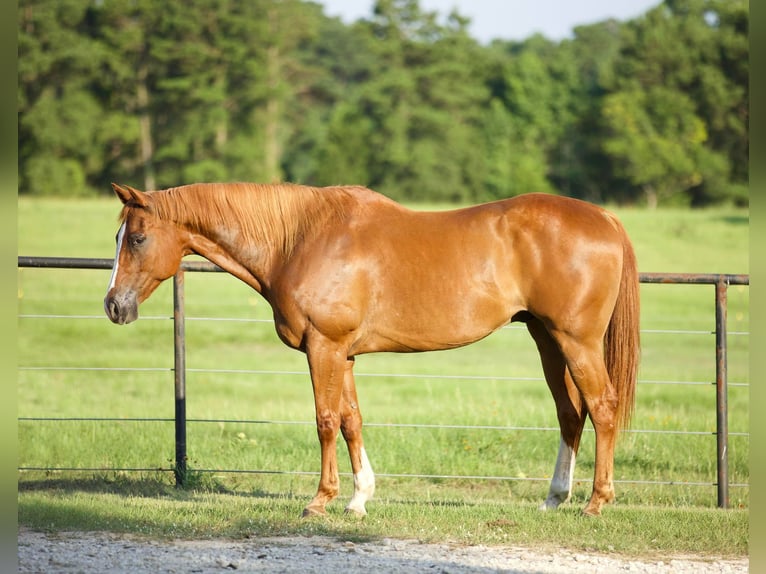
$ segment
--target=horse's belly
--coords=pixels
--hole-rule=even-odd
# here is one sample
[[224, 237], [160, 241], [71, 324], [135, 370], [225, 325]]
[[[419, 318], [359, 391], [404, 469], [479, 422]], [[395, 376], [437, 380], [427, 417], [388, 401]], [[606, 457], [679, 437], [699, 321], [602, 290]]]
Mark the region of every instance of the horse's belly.
[[464, 346], [482, 339], [506, 324], [521, 307], [510, 303], [506, 297], [474, 296], [438, 298], [434, 295], [430, 299], [418, 298], [414, 301], [393, 303], [382, 312], [379, 308], [365, 321], [364, 338], [358, 342], [359, 352], [391, 351], [396, 352], [414, 352], [447, 349]]

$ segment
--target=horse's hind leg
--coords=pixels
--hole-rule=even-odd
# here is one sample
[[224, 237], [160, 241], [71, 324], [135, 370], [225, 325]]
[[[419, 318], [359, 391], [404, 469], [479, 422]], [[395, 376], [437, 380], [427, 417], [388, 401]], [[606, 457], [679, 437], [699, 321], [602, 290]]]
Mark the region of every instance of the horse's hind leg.
[[614, 452], [617, 435], [617, 415], [618, 399], [616, 391], [610, 380], [603, 357], [603, 341], [596, 337], [578, 339], [558, 332], [556, 338], [560, 345], [575, 383], [581, 394], [595, 431], [596, 439], [596, 448], [594, 478], [592, 496], [582, 512], [587, 515], [599, 516], [602, 506], [615, 498], [613, 479]]
[[354, 360], [350, 359], [346, 363], [344, 375], [341, 405], [341, 431], [346, 442], [351, 463], [354, 480], [354, 495], [344, 511], [362, 516], [366, 515], [365, 503], [373, 496], [375, 485], [375, 477], [364, 447], [362, 435], [362, 418], [358, 402], [353, 372]]
[[558, 345], [538, 318], [532, 318], [527, 323], [527, 328], [535, 341], [540, 354], [545, 378], [555, 401], [561, 434], [558, 454], [548, 494], [540, 508], [541, 510], [554, 509], [570, 498], [572, 492], [573, 478], [576, 457], [587, 412], [582, 403], [582, 398], [567, 368], [565, 359]]

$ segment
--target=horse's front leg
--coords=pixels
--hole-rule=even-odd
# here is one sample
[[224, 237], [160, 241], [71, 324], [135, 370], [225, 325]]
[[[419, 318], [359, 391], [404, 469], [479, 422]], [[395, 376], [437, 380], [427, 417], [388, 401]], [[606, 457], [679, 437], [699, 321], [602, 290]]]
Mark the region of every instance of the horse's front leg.
[[347, 361], [344, 375], [341, 408], [341, 430], [347, 445], [354, 478], [354, 495], [344, 511], [362, 516], [366, 515], [365, 503], [373, 496], [375, 488], [375, 477], [364, 447], [362, 435], [362, 418], [357, 397], [353, 372], [354, 361], [353, 358]]
[[326, 514], [326, 504], [336, 497], [339, 491], [339, 478], [336, 447], [336, 441], [340, 425], [340, 413], [346, 361], [346, 353], [344, 348], [324, 338], [309, 342], [307, 353], [314, 394], [317, 430], [321, 451], [321, 471], [319, 485], [316, 495], [303, 512], [303, 517]]

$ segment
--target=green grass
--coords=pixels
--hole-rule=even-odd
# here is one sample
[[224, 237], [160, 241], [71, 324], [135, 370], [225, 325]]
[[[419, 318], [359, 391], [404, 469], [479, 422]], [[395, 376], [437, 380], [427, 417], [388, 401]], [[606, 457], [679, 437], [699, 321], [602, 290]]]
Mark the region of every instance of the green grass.
[[[746, 553], [749, 488], [731, 487], [732, 511], [716, 511], [714, 436], [631, 432], [621, 436], [615, 459], [618, 505], [606, 509], [604, 521], [584, 521], [577, 514], [589, 495], [593, 466], [593, 432], [587, 430], [578, 460], [574, 500], [561, 512], [542, 515], [534, 509], [547, 492], [547, 481], [458, 480], [385, 477], [398, 474], [472, 475], [548, 479], [559, 443], [556, 431], [390, 427], [376, 425], [413, 423], [556, 428], [555, 408], [543, 381], [535, 347], [523, 328], [507, 328], [472, 346], [447, 352], [410, 355], [368, 355], [357, 359], [357, 387], [366, 426], [365, 441], [379, 481], [368, 519], [358, 523], [340, 515], [352, 487], [343, 441], [339, 445], [343, 499], [332, 505], [328, 521], [299, 521], [296, 517], [315, 489], [319, 462], [311, 390], [304, 356], [281, 345], [269, 323], [198, 320], [204, 316], [269, 320], [269, 306], [245, 285], [224, 274], [187, 274], [187, 414], [190, 419], [224, 419], [228, 422], [189, 422], [188, 432], [190, 468], [283, 471], [300, 474], [202, 473], [195, 475], [197, 487], [187, 491], [172, 489], [170, 473], [123, 473], [107, 468], [170, 468], [174, 457], [173, 422], [19, 421], [19, 466], [71, 466], [103, 469], [90, 473], [19, 472], [19, 522], [32, 527], [122, 530], [181, 536], [328, 532], [347, 537], [400, 536], [488, 543], [539, 543], [640, 553], [653, 552]], [[18, 274], [20, 314], [86, 315], [98, 319], [18, 319], [18, 412], [20, 417], [173, 418], [172, 323], [154, 318], [172, 315], [170, 283], [164, 284], [141, 308], [142, 321], [121, 328], [103, 317], [102, 301], [109, 271], [21, 269]], [[715, 424], [714, 286], [642, 285], [643, 351], [634, 430], [714, 432]], [[748, 273], [748, 216], [746, 210], [660, 211], [618, 210], [635, 244], [641, 271]], [[19, 254], [112, 258], [118, 201], [19, 199]], [[735, 333], [749, 331], [748, 287], [729, 287], [729, 381], [748, 384], [748, 336]], [[731, 433], [749, 432], [748, 386], [734, 386], [729, 390], [729, 424]], [[749, 437], [730, 436], [730, 481], [748, 484]], [[125, 371], [27, 369], [54, 365], [61, 367], [120, 367]], [[273, 420], [308, 424], [244, 424], [240, 420]], [[262, 374], [204, 372], [221, 369], [270, 371]], [[653, 381], [682, 381], [707, 384], [669, 385]], [[696, 332], [689, 334], [655, 332], [668, 329]]]
[[288, 535], [325, 535], [344, 540], [363, 541], [394, 537], [413, 538], [427, 542], [447, 540], [462, 543], [532, 545], [538, 549], [564, 547], [578, 550], [608, 552], [637, 556], [688, 554], [724, 556], [740, 556], [747, 553], [747, 512], [742, 510], [722, 511], [698, 508], [667, 508], [660, 511], [620, 504], [609, 508], [602, 519], [592, 519], [582, 516], [577, 507], [567, 506], [556, 512], [542, 513], [529, 501], [495, 497], [481, 489], [466, 489], [472, 497], [465, 498], [429, 493], [427, 498], [382, 497], [369, 503], [370, 514], [363, 520], [344, 515], [340, 503], [331, 503], [327, 518], [306, 520], [299, 518], [304, 502], [303, 489], [295, 479], [285, 480], [279, 493], [261, 490], [242, 492], [212, 490], [178, 491], [162, 479], [146, 476], [139, 479], [101, 477], [83, 480], [59, 480], [49, 478], [39, 482], [23, 481], [20, 490], [19, 521], [31, 528], [54, 531], [72, 528], [136, 533], [157, 538], [193, 537], [197, 538], [220, 537], [245, 538]]

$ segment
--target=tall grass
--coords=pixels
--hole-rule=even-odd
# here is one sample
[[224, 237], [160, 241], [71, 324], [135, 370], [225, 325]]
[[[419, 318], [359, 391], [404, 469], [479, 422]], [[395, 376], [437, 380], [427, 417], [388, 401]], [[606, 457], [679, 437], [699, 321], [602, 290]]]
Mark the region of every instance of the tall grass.
[[[417, 502], [463, 506], [483, 505], [480, 515], [497, 517], [497, 508], [524, 514], [545, 496], [558, 442], [555, 408], [542, 377], [536, 350], [525, 330], [514, 325], [474, 345], [453, 351], [410, 355], [367, 355], [357, 359], [357, 388], [366, 425], [365, 441], [380, 482], [374, 512], [397, 524], [403, 535], [411, 532], [396, 515], [420, 512]], [[273, 331], [268, 305], [246, 286], [225, 274], [187, 274], [187, 416], [215, 421], [188, 423], [189, 466], [194, 470], [259, 470], [274, 474], [208, 472], [196, 476], [205, 488], [250, 497], [236, 500], [266, 515], [276, 529], [273, 513], [305, 503], [315, 488], [319, 461], [310, 385], [304, 356], [281, 345]], [[171, 291], [165, 283], [141, 308], [142, 321], [116, 328], [103, 316], [102, 301], [109, 271], [19, 269], [18, 412], [21, 417], [60, 418], [173, 418]], [[618, 444], [615, 465], [619, 506], [607, 511], [632, 521], [640, 508], [661, 509], [668, 521], [702, 517], [715, 506], [715, 392], [714, 291], [712, 286], [642, 285], [643, 352], [633, 432], [625, 433]], [[83, 483], [122, 485], [124, 493], [136, 488], [135, 479], [148, 474], [105, 470], [117, 468], [170, 468], [175, 454], [172, 422], [20, 421], [19, 422], [19, 465], [23, 467], [73, 467], [102, 469], [83, 473], [20, 472], [20, 520], [40, 527], [46, 517], [63, 515], [49, 497], [51, 485], [78, 484], [63, 506], [77, 505]], [[617, 210], [635, 244], [641, 271], [748, 273], [748, 212], [730, 210], [653, 212]], [[101, 200], [19, 199], [19, 253], [24, 255], [112, 257], [118, 202]], [[747, 287], [729, 288], [729, 369], [730, 481], [741, 486], [748, 483], [748, 387], [748, 338], [748, 296]], [[574, 506], [582, 506], [589, 495], [594, 453], [593, 433], [587, 430], [578, 460]], [[726, 543], [742, 550], [746, 543], [747, 510], [733, 514]], [[748, 509], [749, 488], [735, 485], [730, 492], [733, 506]], [[340, 444], [343, 498], [350, 492], [350, 466]], [[512, 477], [517, 480], [407, 478], [400, 475]], [[165, 504], [160, 511], [145, 510], [158, 523], [157, 532], [167, 531]], [[276, 509], [262, 510], [271, 496], [288, 497]], [[111, 487], [92, 494], [107, 506]], [[98, 318], [34, 318], [30, 315], [72, 315]], [[710, 543], [698, 539], [684, 547], [691, 552]], [[483, 540], [499, 540], [482, 526]], [[658, 431], [697, 432], [705, 434], [664, 434]], [[155, 480], [169, 485], [167, 472]], [[452, 425], [413, 428], [411, 424]], [[211, 318], [246, 319], [250, 322], [217, 320]], [[683, 519], [672, 508], [686, 508]], [[279, 421], [275, 425], [242, 421]]]

